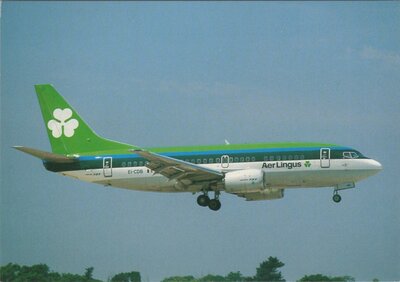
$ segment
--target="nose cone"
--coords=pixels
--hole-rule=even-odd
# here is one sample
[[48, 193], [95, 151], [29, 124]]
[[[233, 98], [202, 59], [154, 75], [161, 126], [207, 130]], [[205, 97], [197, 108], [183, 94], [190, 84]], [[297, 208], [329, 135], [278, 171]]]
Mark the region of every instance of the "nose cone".
[[372, 174], [375, 174], [379, 172], [383, 169], [382, 165], [377, 161], [372, 159], [370, 159], [368, 164], [370, 171], [371, 169]]

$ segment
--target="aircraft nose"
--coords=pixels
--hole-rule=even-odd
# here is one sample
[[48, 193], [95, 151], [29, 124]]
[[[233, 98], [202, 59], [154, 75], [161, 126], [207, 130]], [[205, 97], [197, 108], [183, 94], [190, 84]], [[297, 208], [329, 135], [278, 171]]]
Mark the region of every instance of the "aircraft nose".
[[376, 173], [377, 173], [383, 169], [383, 166], [378, 161], [371, 159], [369, 163], [369, 165], [371, 169], [372, 170]]

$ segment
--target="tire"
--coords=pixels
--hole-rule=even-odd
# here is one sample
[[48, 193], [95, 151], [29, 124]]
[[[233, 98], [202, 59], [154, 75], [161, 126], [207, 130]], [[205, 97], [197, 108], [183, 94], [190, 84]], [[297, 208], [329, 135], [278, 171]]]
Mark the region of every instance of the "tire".
[[218, 211], [221, 207], [221, 203], [220, 201], [216, 199], [213, 199], [209, 201], [209, 205], [208, 205], [210, 209], [214, 211]]
[[334, 199], [332, 200], [336, 203], [339, 203], [341, 200], [341, 196], [338, 194], [334, 194], [332, 199]]
[[210, 198], [206, 195], [199, 195], [197, 199], [198, 206], [199, 205], [203, 207], [205, 207], [209, 206]]

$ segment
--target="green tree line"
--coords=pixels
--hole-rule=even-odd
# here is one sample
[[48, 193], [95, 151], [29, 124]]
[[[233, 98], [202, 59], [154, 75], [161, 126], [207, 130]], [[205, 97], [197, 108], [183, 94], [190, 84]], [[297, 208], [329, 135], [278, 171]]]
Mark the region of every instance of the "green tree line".
[[[101, 282], [103, 281], [93, 278], [94, 267], [90, 267], [86, 268], [83, 275], [67, 273], [59, 273], [50, 271], [49, 267], [45, 264], [38, 264], [30, 266], [21, 266], [17, 264], [10, 263], [0, 267], [0, 281], [3, 282]], [[113, 277], [107, 280], [110, 282], [140, 282], [141, 280], [140, 273], [135, 271], [132, 272], [120, 273], [113, 276]]]
[[[161, 282], [207, 282], [211, 281], [222, 282], [243, 282], [250, 281], [254, 282], [265, 281], [284, 282], [285, 280], [280, 270], [285, 264], [276, 257], [271, 257], [271, 255], [268, 259], [260, 263], [259, 267], [256, 268], [256, 272], [254, 276], [246, 276], [242, 275], [240, 271], [228, 273], [226, 276], [216, 275], [209, 274], [205, 276], [200, 278], [196, 278], [193, 276], [175, 276], [166, 278]], [[325, 275], [319, 274], [315, 274], [311, 275], [306, 275], [297, 281], [300, 282], [313, 281], [324, 282], [352, 282], [356, 280], [353, 277], [349, 276], [342, 276], [330, 277]]]
[[[88, 282], [100, 282], [100, 280], [93, 278], [94, 267], [88, 267], [82, 275], [67, 273], [59, 273], [51, 271], [49, 267], [45, 264], [40, 264], [29, 266], [21, 266], [17, 264], [10, 263], [0, 267], [0, 281], [3, 282]], [[245, 276], [239, 271], [229, 273], [225, 276], [209, 274], [199, 278], [190, 275], [186, 276], [174, 276], [163, 279], [162, 282], [210, 282], [208, 281], [225, 282], [268, 281], [284, 282], [285, 280], [280, 270], [285, 264], [276, 257], [270, 257], [261, 263], [257, 268], [254, 276]], [[355, 282], [354, 278], [350, 276], [337, 276], [333, 277], [321, 274], [304, 275], [298, 282], [316, 281], [323, 282]], [[140, 282], [142, 278], [139, 271], [126, 272], [119, 273], [106, 280], [108, 282]], [[373, 279], [376, 282], [379, 280]]]

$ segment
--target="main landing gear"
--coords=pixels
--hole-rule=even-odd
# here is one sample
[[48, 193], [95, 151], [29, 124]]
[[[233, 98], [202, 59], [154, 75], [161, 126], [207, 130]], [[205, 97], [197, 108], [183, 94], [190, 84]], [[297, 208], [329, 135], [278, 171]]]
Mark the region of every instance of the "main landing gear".
[[216, 211], [218, 211], [221, 207], [221, 203], [219, 200], [220, 191], [215, 191], [215, 195], [214, 199], [210, 199], [207, 191], [203, 191], [203, 194], [198, 196], [197, 201], [198, 204], [203, 207], [207, 207], [208, 206], [211, 210]]

